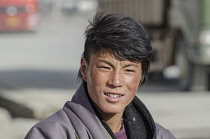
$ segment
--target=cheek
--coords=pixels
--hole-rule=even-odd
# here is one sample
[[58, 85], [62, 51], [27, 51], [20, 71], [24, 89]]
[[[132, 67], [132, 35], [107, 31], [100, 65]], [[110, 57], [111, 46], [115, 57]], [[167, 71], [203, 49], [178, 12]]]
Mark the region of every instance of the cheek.
[[128, 87], [130, 91], [134, 93], [135, 91], [135, 94], [138, 89], [140, 83], [141, 77], [141, 75], [134, 75], [134, 76], [127, 78], [126, 81], [127, 87]]
[[93, 69], [89, 74], [88, 79], [88, 83], [91, 84], [92, 87], [94, 87], [94, 90], [98, 90], [99, 92], [98, 88], [99, 90], [105, 83], [107, 78], [106, 78], [105, 74], [104, 74], [100, 72], [98, 72], [98, 71]]
[[131, 76], [130, 76], [126, 78], [126, 81], [132, 84], [132, 85], [136, 85], [137, 84], [138, 86], [140, 82], [142, 77], [141, 76], [140, 74], [136, 74]]
[[99, 74], [95, 71], [93, 69], [92, 73], [91, 71], [89, 77], [92, 83], [97, 84], [99, 82], [97, 81], [101, 79], [100, 78]]

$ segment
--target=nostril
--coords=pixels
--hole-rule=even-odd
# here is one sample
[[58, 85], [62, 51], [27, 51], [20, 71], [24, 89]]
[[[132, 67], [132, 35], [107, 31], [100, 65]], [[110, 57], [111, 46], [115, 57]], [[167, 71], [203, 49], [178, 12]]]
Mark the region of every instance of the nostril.
[[113, 87], [114, 88], [123, 86], [122, 85], [122, 81], [121, 81], [118, 79], [119, 80], [112, 78], [110, 80], [109, 78], [108, 85]]

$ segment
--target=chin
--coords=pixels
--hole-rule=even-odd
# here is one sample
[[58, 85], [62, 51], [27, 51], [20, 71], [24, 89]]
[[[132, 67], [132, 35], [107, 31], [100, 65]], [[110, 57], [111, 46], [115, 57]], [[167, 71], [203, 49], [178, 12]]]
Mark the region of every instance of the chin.
[[103, 112], [109, 114], [116, 114], [121, 112], [125, 109], [121, 110], [123, 109], [109, 107], [108, 109], [102, 109]]

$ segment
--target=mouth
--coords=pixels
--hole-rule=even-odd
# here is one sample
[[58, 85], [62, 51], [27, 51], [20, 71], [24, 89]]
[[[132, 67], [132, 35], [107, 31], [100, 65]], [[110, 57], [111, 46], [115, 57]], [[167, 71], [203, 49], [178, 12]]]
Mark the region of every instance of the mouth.
[[103, 93], [107, 96], [113, 98], [120, 98], [125, 95], [113, 93]]

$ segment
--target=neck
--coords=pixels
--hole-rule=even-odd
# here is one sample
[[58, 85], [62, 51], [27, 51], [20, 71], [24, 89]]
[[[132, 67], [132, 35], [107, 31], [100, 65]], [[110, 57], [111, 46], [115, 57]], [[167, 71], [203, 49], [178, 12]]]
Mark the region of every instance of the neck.
[[[90, 98], [88, 93], [87, 95], [88, 97], [94, 108], [95, 106], [96, 110], [100, 115], [106, 122], [112, 131], [114, 133], [115, 133], [119, 131], [123, 128], [122, 117], [123, 117], [123, 113], [124, 111], [121, 112], [116, 114], [105, 113], [98, 108], [98, 107]], [[84, 84], [85, 88], [86, 89], [87, 89], [86, 85], [88, 84]], [[87, 90], [86, 91], [87, 93]]]
[[115, 133], [119, 131], [123, 128], [122, 117], [118, 118], [113, 118], [106, 120], [107, 123], [111, 129], [113, 133]]
[[104, 119], [111, 129], [113, 133], [115, 133], [121, 130], [123, 126], [122, 119], [123, 113], [114, 114], [100, 113], [102, 115], [103, 119]]

